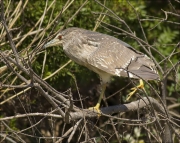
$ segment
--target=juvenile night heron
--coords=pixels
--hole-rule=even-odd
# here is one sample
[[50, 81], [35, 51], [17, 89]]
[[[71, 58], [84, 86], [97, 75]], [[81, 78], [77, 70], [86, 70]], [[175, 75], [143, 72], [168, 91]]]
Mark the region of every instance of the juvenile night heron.
[[137, 87], [131, 89], [135, 90], [129, 94], [128, 99], [136, 92], [137, 88], [144, 88], [143, 82], [141, 79], [148, 80], [155, 80], [159, 78], [159, 77], [155, 69], [155, 65], [151, 59], [146, 55], [136, 50], [132, 47], [126, 43], [114, 37], [108, 35], [79, 28], [68, 28], [58, 33], [56, 37], [45, 45], [45, 48], [53, 46], [63, 46], [63, 49], [67, 56], [78, 64], [82, 65], [95, 72], [99, 75], [102, 81], [102, 90], [97, 104], [93, 109], [99, 110], [100, 104], [104, 94], [106, 88], [106, 84], [110, 82], [111, 76], [122, 76], [132, 78], [140, 79], [140, 83]]

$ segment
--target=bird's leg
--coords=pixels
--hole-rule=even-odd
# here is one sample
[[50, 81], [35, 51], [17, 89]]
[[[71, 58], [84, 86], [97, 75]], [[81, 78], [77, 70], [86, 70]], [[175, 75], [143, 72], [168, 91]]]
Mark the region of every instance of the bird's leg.
[[99, 113], [101, 113], [100, 108], [99, 110], [101, 101], [103, 98], [103, 96], [106, 89], [106, 84], [102, 84], [102, 90], [100, 96], [96, 105], [96, 106], [88, 108], [91, 110], [95, 110]]
[[131, 97], [138, 89], [138, 88], [141, 89], [146, 90], [144, 88], [144, 84], [142, 79], [139, 80], [140, 84], [139, 85], [133, 88], [130, 89], [133, 90], [133, 91], [129, 93], [127, 98], [126, 101], [128, 101]]

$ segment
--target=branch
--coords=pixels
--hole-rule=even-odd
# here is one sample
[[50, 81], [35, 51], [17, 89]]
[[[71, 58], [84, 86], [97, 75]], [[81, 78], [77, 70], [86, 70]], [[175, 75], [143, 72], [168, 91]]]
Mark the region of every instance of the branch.
[[[156, 111], [162, 113], [160, 114], [165, 114], [165, 112], [163, 108], [158, 102], [157, 100], [151, 97], [146, 98], [147, 97], [145, 97], [141, 99], [127, 104], [122, 104], [113, 106], [105, 107], [101, 108], [100, 111], [101, 109], [101, 114], [105, 116], [105, 115], [109, 115], [109, 114], [125, 112], [133, 111], [138, 110], [145, 107], [150, 105], [151, 103], [152, 105]], [[71, 121], [79, 119], [85, 117], [89, 118], [98, 117], [99, 113], [98, 112], [87, 109], [85, 109], [79, 112], [76, 112], [70, 113], [70, 117]], [[149, 98], [149, 100], [147, 99]]]

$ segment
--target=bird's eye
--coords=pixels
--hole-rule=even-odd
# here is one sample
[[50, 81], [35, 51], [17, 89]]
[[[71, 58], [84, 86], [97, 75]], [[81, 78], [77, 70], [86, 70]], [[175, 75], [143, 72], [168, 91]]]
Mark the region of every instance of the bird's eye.
[[58, 37], [60, 41], [62, 39], [62, 35], [60, 35]]

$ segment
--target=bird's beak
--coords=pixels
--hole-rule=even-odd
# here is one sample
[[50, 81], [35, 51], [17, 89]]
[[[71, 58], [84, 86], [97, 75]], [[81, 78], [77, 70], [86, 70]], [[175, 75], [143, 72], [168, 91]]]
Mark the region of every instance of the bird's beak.
[[62, 45], [62, 41], [56, 38], [50, 41], [44, 45], [44, 48], [55, 46]]

